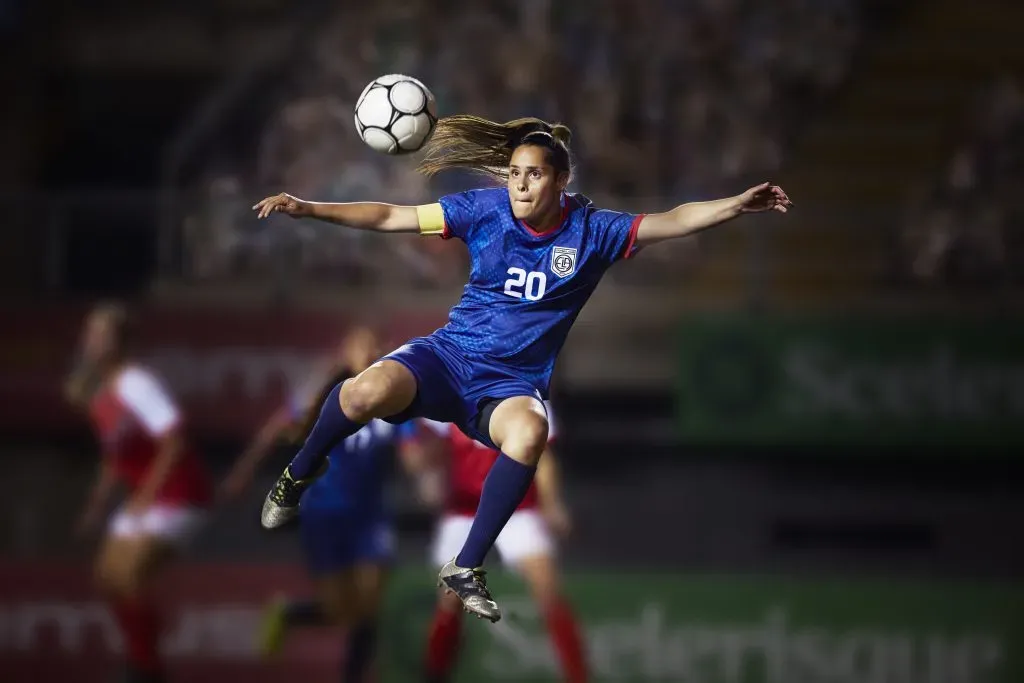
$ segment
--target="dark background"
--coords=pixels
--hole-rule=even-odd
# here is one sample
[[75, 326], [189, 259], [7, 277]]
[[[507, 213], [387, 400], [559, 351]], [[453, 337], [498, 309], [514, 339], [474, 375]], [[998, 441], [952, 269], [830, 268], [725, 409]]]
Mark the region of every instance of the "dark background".
[[[0, 312], [4, 317], [0, 362], [0, 455], [4, 462], [0, 563], [17, 567], [85, 562], [91, 550], [69, 534], [97, 459], [87, 425], [60, 403], [58, 390], [84, 310], [100, 297], [123, 297], [143, 312], [144, 355], [164, 372], [189, 411], [195, 436], [219, 473], [311, 362], [355, 321], [381, 326], [395, 344], [441, 325], [465, 278], [462, 246], [406, 237], [386, 238], [276, 219], [257, 225], [248, 209], [261, 196], [282, 190], [319, 200], [424, 203], [473, 181], [458, 176], [429, 182], [414, 173], [415, 158], [378, 156], [360, 142], [350, 122], [353, 102], [366, 83], [385, 72], [414, 74], [434, 90], [440, 113], [469, 112], [501, 120], [530, 114], [570, 124], [580, 167], [575, 187], [609, 208], [659, 210], [682, 202], [735, 193], [767, 178], [784, 186], [797, 206], [789, 215], [746, 220], [677, 244], [660, 245], [612, 271], [578, 322], [560, 362], [554, 396], [564, 432], [560, 448], [578, 532], [563, 547], [565, 565], [582, 574], [613, 577], [640, 570], [671, 576], [780, 576], [802, 581], [1004, 582], [1008, 602], [1022, 571], [1024, 360], [1020, 289], [1024, 269], [1022, 5], [1006, 1], [789, 0], [436, 2], [399, 0], [363, 4], [234, 0], [126, 3], [0, 2], [0, 73], [6, 85], [0, 137]], [[282, 453], [247, 500], [219, 511], [189, 556], [191, 562], [256, 568], [296, 557], [293, 538], [262, 536], [254, 522], [259, 499], [287, 454]], [[403, 563], [422, 565], [433, 519], [396, 476]], [[900, 614], [881, 606], [879, 621], [896, 625]], [[998, 666], [985, 680], [1011, 680]], [[963, 626], [947, 614], [944, 632]]]

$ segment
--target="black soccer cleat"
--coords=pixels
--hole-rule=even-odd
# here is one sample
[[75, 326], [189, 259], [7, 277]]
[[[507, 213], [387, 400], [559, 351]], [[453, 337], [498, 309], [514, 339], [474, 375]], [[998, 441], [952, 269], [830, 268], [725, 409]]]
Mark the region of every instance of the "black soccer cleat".
[[467, 569], [456, 565], [454, 558], [442, 567], [438, 577], [438, 586], [458, 596], [462, 602], [465, 611], [475, 614], [479, 618], [485, 618], [493, 623], [499, 621], [501, 617], [500, 609], [492, 597], [487, 587], [485, 577], [485, 571], [480, 568]]
[[299, 513], [299, 505], [303, 492], [327, 469], [323, 466], [317, 473], [304, 479], [293, 479], [289, 467], [282, 473], [265, 499], [261, 513], [261, 524], [264, 529], [271, 530], [281, 527], [295, 520]]

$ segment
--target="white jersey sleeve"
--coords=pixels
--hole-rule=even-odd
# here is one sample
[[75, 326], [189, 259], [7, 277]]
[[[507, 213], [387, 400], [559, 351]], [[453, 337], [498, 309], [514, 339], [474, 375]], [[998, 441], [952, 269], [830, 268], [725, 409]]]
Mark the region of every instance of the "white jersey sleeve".
[[116, 391], [118, 397], [125, 407], [138, 421], [151, 437], [160, 437], [173, 429], [180, 422], [180, 413], [172, 398], [159, 379], [147, 370], [135, 367], [125, 369], [117, 380]]

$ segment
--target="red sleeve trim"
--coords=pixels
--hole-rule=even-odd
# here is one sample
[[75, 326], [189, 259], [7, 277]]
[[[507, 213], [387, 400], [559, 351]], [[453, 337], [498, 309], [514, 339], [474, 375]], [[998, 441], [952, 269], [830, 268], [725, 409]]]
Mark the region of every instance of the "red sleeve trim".
[[627, 259], [631, 258], [637, 251], [636, 242], [639, 226], [647, 214], [638, 214], [633, 220], [630, 228], [628, 240], [622, 258]]

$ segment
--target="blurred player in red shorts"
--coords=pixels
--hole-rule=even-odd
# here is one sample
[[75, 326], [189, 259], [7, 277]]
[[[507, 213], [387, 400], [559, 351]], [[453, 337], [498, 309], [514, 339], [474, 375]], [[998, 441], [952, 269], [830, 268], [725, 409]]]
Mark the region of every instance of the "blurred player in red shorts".
[[111, 602], [125, 645], [125, 683], [157, 683], [165, 680], [159, 652], [160, 615], [146, 589], [156, 573], [166, 565], [203, 522], [211, 495], [206, 468], [185, 437], [181, 412], [161, 380], [149, 369], [131, 359], [130, 321], [124, 306], [105, 303], [92, 311], [84, 324], [78, 362], [64, 388], [69, 401], [88, 411], [102, 450], [101, 468], [79, 523], [79, 532], [85, 534], [97, 527], [118, 484], [127, 489], [127, 498], [110, 519], [95, 567], [96, 583]]
[[[558, 471], [552, 445], [558, 433], [549, 403], [545, 401], [550, 425], [547, 448], [540, 459], [535, 480], [525, 497], [497, 538], [495, 545], [504, 563], [524, 579], [548, 628], [566, 680], [570, 683], [583, 683], [586, 679], [586, 661], [577, 623], [569, 605], [562, 596], [555, 558], [555, 536], [569, 534], [571, 522], [561, 494]], [[432, 552], [432, 560], [439, 568], [458, 552], [468, 535], [487, 475], [499, 453], [467, 436], [453, 424], [421, 420], [426, 436], [424, 447], [407, 458], [406, 466], [423, 479], [425, 498], [442, 497], [444, 506]], [[430, 630], [425, 664], [427, 683], [445, 683], [450, 680], [460, 642], [463, 605], [459, 597], [446, 591], [439, 600]], [[432, 486], [429, 477], [438, 473], [438, 452], [446, 456], [447, 486]], [[440, 437], [440, 445], [431, 436]]]

